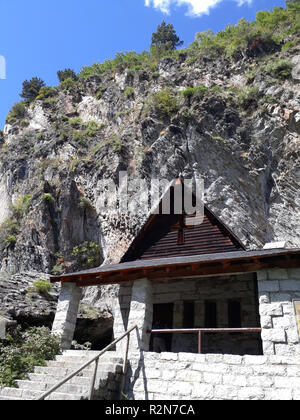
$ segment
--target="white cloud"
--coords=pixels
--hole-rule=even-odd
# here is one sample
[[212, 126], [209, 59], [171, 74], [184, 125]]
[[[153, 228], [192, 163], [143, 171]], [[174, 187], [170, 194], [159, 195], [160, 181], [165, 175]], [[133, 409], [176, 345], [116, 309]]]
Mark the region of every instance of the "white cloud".
[[[149, 7], [152, 6], [157, 9], [166, 14], [170, 14], [171, 7], [174, 5], [177, 6], [187, 6], [188, 10], [187, 15], [192, 16], [200, 16], [204, 14], [209, 14], [210, 10], [211, 9], [224, 0], [145, 0], [145, 5]], [[251, 4], [253, 0], [233, 0], [240, 6], [246, 3], [249, 5]]]

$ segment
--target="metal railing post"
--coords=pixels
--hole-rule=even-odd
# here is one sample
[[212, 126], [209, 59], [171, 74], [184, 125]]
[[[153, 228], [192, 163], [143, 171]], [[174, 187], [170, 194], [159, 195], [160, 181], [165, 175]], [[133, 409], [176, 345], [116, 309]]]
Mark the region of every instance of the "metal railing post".
[[122, 400], [124, 395], [124, 390], [125, 386], [126, 376], [128, 364], [128, 356], [130, 339], [130, 335], [127, 335], [127, 339], [126, 346], [125, 355], [123, 365], [123, 375], [120, 388], [120, 400]]
[[202, 352], [202, 340], [201, 331], [199, 331], [198, 334], [198, 354], [201, 354]]
[[94, 391], [95, 383], [98, 367], [99, 361], [99, 357], [95, 362], [95, 366], [92, 380], [91, 385], [89, 397], [89, 400], [92, 400]]

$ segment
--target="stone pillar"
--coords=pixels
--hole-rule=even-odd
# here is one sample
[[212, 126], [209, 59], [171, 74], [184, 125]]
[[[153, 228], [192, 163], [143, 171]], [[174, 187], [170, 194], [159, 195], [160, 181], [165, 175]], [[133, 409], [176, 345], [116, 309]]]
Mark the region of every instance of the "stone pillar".
[[259, 304], [259, 309], [261, 322], [262, 332], [263, 350], [265, 355], [280, 355], [293, 356], [300, 355], [300, 346], [295, 313], [293, 304], [293, 300], [300, 299], [300, 269], [274, 269], [261, 271], [257, 273], [258, 282]]
[[76, 325], [78, 310], [81, 297], [81, 289], [74, 283], [63, 283], [61, 289], [55, 317], [52, 329], [52, 334], [60, 337], [61, 341], [61, 348], [64, 350], [70, 349], [73, 338]]
[[131, 334], [130, 341], [130, 350], [134, 351], [139, 349], [145, 351], [149, 351], [150, 335], [146, 330], [151, 330], [153, 319], [153, 302], [152, 283], [146, 278], [134, 282], [132, 289], [132, 293], [129, 316], [128, 323], [128, 328], [137, 323], [138, 329]]
[[0, 339], [5, 339], [6, 335], [6, 328], [7, 320], [4, 318], [0, 317]]
[[[115, 300], [113, 312], [114, 322], [113, 328], [114, 334], [114, 339], [116, 339], [126, 332], [128, 328], [128, 321], [130, 308], [132, 288], [132, 285], [126, 283], [120, 285], [118, 295]], [[116, 348], [117, 352], [121, 352], [123, 354], [126, 344], [126, 338], [116, 344]]]

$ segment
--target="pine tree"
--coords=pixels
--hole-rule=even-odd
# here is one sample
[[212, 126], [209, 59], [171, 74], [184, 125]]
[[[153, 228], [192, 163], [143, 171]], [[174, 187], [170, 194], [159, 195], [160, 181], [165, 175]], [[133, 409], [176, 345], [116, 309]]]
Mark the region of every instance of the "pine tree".
[[23, 88], [22, 93], [19, 95], [26, 100], [32, 101], [33, 100], [37, 97], [41, 88], [45, 86], [45, 84], [43, 80], [39, 78], [35, 77], [30, 80], [31, 81], [25, 80], [23, 83]]
[[163, 20], [161, 24], [157, 28], [157, 32], [153, 33], [152, 35], [152, 39], [151, 46], [157, 46], [162, 47], [162, 46], [168, 49], [174, 50], [177, 47], [182, 45], [183, 43], [177, 35], [173, 25], [171, 24], [167, 24]]

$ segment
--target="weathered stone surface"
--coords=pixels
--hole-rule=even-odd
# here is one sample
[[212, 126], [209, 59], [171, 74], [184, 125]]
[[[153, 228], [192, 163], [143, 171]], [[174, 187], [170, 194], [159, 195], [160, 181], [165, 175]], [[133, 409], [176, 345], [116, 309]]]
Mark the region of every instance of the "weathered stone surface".
[[71, 348], [71, 344], [73, 339], [77, 320], [78, 310], [82, 294], [82, 290], [74, 283], [64, 283], [61, 288], [61, 290], [57, 306], [57, 310], [53, 324], [52, 331], [53, 334], [59, 336], [61, 340], [61, 348], [65, 350]]
[[[199, 400], [266, 400], [281, 399], [285, 400], [300, 399], [300, 381], [297, 375], [300, 368], [299, 359], [295, 357], [265, 356], [246, 356], [239, 358], [228, 355], [209, 355], [206, 363], [195, 362], [194, 354], [184, 354], [185, 360], [190, 362], [189, 366], [181, 365], [175, 362], [170, 366], [165, 363], [169, 358], [165, 352], [161, 358], [159, 354], [152, 353], [144, 358], [142, 367], [136, 354], [131, 360], [131, 370], [127, 376], [125, 392], [128, 396], [137, 399], [145, 399], [184, 400], [188, 399]], [[226, 365], [227, 370], [221, 370], [217, 373], [213, 370]], [[177, 359], [181, 359], [182, 354], [176, 354]], [[213, 356], [216, 356], [217, 363], [213, 362]], [[161, 379], [157, 379], [159, 374]]]

